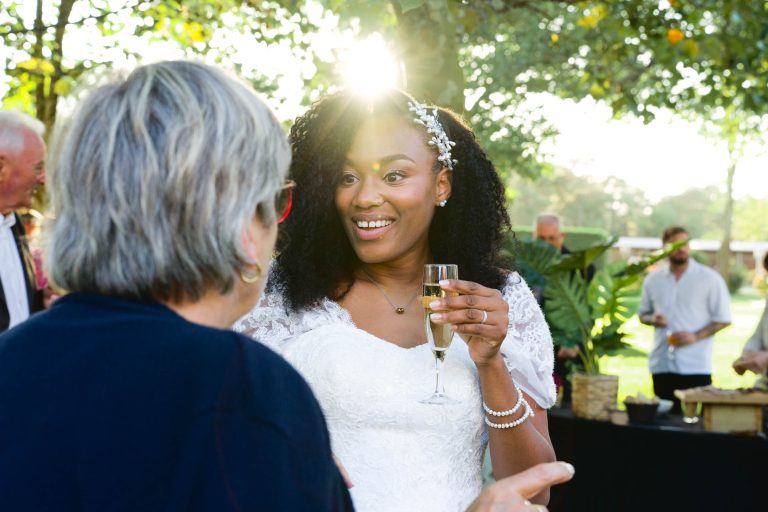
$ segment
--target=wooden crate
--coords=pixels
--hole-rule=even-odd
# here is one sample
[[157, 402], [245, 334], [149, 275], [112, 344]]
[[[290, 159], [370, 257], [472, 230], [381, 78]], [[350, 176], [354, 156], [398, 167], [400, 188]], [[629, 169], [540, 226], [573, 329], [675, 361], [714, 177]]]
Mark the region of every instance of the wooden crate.
[[704, 427], [706, 431], [729, 433], [754, 434], [763, 431], [763, 407], [768, 405], [768, 392], [757, 390], [726, 390], [708, 386], [683, 390], [676, 390], [675, 395], [681, 400], [684, 409], [689, 408], [694, 408], [701, 403], [703, 411]]

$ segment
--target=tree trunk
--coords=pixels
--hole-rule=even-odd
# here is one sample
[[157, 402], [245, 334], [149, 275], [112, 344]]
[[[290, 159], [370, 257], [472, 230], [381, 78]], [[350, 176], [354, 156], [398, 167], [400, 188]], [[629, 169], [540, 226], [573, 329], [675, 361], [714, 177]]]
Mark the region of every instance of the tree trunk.
[[58, 99], [58, 94], [56, 91], [56, 83], [65, 75], [62, 69], [63, 49], [63, 40], [69, 19], [75, 0], [61, 0], [58, 19], [55, 32], [54, 43], [52, 49], [52, 62], [54, 69], [54, 73], [51, 78], [49, 91], [46, 103], [45, 119], [43, 120], [46, 125], [46, 133], [51, 133], [56, 120]]
[[403, 12], [399, 1], [391, 0], [398, 22], [397, 38], [399, 57], [405, 67], [405, 89], [420, 101], [425, 101], [449, 108], [459, 113], [464, 112], [464, 99], [465, 77], [459, 64], [457, 38], [452, 14], [446, 9], [438, 9], [426, 2], [421, 7]]
[[[45, 126], [46, 130], [45, 135], [46, 140], [50, 135], [56, 120], [58, 97], [56, 90], [56, 84], [65, 74], [62, 69], [63, 49], [63, 40], [75, 0], [61, 0], [56, 25], [53, 43], [50, 47], [51, 53], [51, 63], [54, 70], [50, 76], [41, 70], [36, 76], [38, 81], [36, 87], [36, 116]], [[45, 34], [48, 29], [43, 22], [43, 0], [37, 0], [34, 27], [35, 40], [33, 46], [33, 56], [40, 63], [44, 60]]]
[[732, 222], [734, 205], [733, 190], [733, 181], [736, 169], [737, 160], [731, 151], [730, 163], [727, 171], [726, 186], [726, 202], [723, 217], [723, 237], [721, 245], [717, 255], [717, 269], [724, 279], [728, 280], [731, 254], [730, 248], [730, 244], [732, 236]]
[[[43, 61], [43, 52], [45, 28], [43, 21], [43, 0], [37, 0], [36, 7], [36, 12], [34, 24], [34, 33], [35, 37], [33, 45], [32, 57], [37, 60], [38, 66]], [[40, 72], [37, 76], [38, 80], [36, 87], [36, 114], [37, 118], [45, 123], [46, 108], [45, 107], [45, 99], [46, 95], [44, 75]]]

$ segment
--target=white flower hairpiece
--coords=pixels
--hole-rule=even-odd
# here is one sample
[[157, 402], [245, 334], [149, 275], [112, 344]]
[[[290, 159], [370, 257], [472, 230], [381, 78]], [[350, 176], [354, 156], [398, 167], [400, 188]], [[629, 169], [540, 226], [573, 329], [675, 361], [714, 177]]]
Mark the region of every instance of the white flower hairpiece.
[[451, 157], [451, 148], [455, 146], [455, 142], [451, 141], [439, 121], [437, 108], [433, 108], [431, 114], [426, 107], [426, 106], [415, 101], [408, 101], [409, 110], [417, 115], [413, 121], [425, 127], [428, 133], [432, 136], [428, 144], [436, 147], [438, 151], [438, 159], [448, 169], [453, 170], [454, 166], [459, 162]]

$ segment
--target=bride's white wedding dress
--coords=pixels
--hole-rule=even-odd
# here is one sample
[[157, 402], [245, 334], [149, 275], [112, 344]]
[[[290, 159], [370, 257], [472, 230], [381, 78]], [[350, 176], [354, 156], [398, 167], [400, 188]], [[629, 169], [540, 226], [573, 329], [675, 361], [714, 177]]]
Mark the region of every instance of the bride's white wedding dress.
[[[264, 297], [259, 305], [235, 325], [234, 329], [246, 333], [284, 356], [308, 381], [324, 412], [330, 431], [333, 451], [347, 470], [354, 484], [351, 493], [358, 512], [451, 511], [463, 510], [481, 491], [481, 464], [487, 440], [476, 368], [469, 356], [466, 344], [456, 335], [445, 359], [444, 377], [446, 392], [461, 403], [448, 406], [425, 405], [417, 401], [430, 395], [434, 387], [434, 358], [427, 344], [405, 349], [356, 328], [347, 310], [327, 299], [315, 308], [287, 315], [280, 294], [272, 293]], [[511, 274], [502, 293], [509, 306], [509, 331], [501, 349], [515, 382], [544, 408], [552, 407], [556, 398], [552, 377], [553, 348], [550, 334], [539, 307], [526, 284], [517, 274]]]

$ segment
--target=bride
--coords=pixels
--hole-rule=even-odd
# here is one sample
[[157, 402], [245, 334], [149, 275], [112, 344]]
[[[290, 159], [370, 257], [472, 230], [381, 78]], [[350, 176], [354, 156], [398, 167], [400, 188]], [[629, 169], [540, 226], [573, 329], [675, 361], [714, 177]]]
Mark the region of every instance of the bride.
[[[550, 334], [536, 301], [519, 274], [504, 269], [497, 252], [508, 225], [502, 182], [471, 131], [451, 111], [422, 105], [401, 91], [392, 91], [376, 99], [366, 99], [345, 91], [327, 96], [297, 120], [291, 131], [293, 158], [290, 172], [297, 189], [293, 214], [284, 222], [265, 300], [237, 323], [234, 329], [245, 332], [282, 354], [308, 381], [320, 403], [328, 423], [334, 452], [355, 486], [351, 490], [357, 511], [443, 511], [464, 509], [480, 492], [482, 455], [488, 442], [495, 478], [501, 478], [555, 458], [548, 433], [546, 409], [556, 401], [552, 378], [553, 350]], [[435, 363], [424, 333], [424, 312], [420, 301], [423, 266], [429, 262], [458, 264], [459, 279], [440, 282], [443, 290], [460, 294], [431, 303], [432, 322], [450, 325], [455, 339], [445, 358], [443, 376], [447, 393], [459, 402], [451, 405], [431, 405], [419, 403], [434, 389]], [[531, 501], [547, 504], [546, 489]]]

